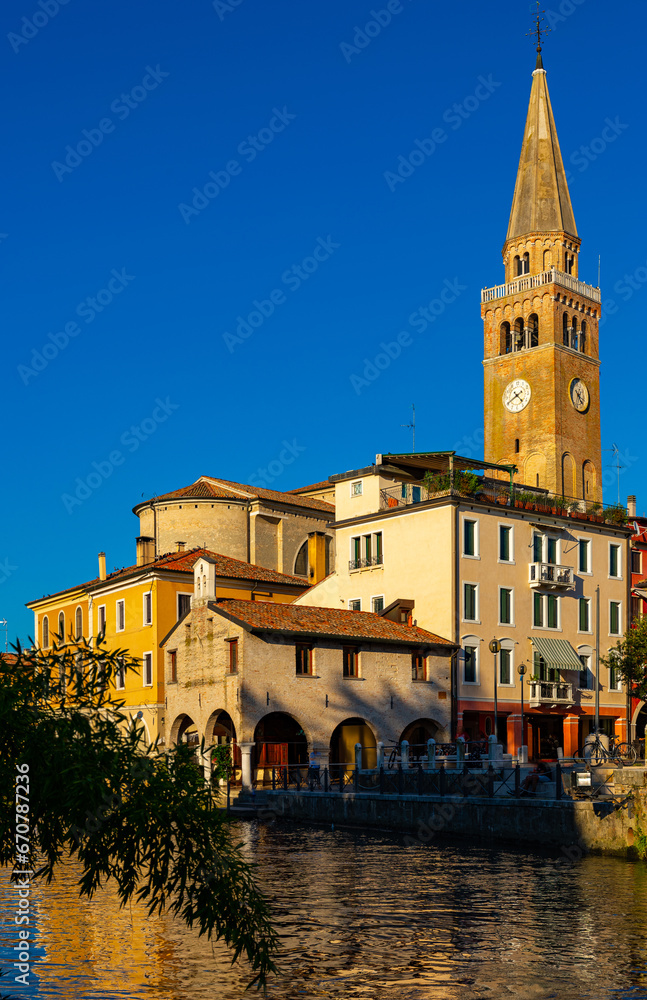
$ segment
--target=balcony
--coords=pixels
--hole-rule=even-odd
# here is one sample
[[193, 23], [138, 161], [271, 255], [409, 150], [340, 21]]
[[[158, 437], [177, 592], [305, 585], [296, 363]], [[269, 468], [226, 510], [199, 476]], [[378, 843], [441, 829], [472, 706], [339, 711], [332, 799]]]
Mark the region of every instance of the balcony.
[[564, 590], [573, 588], [573, 567], [555, 564], [535, 562], [530, 564], [529, 571], [530, 588], [545, 587]]
[[529, 707], [538, 707], [548, 704], [553, 707], [573, 705], [573, 685], [569, 683], [559, 682], [535, 681], [528, 681], [529, 690], [528, 703]]
[[507, 283], [483, 289], [481, 295], [481, 302], [489, 302], [505, 296], [532, 289], [550, 283], [555, 283], [575, 293], [589, 298], [597, 302], [601, 302], [601, 293], [600, 289], [582, 282], [571, 275], [554, 268], [537, 274], [520, 276]]
[[368, 558], [352, 559], [349, 562], [349, 570], [354, 571], [383, 565], [383, 559], [381, 555], [377, 555]]

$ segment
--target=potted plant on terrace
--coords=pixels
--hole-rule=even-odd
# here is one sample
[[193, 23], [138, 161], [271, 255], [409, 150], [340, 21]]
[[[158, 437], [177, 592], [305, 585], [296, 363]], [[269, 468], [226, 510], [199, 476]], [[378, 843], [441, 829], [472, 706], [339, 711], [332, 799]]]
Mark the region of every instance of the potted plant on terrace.
[[626, 524], [627, 518], [627, 511], [621, 504], [616, 504], [607, 508], [604, 512], [604, 519], [609, 523], [620, 525]]

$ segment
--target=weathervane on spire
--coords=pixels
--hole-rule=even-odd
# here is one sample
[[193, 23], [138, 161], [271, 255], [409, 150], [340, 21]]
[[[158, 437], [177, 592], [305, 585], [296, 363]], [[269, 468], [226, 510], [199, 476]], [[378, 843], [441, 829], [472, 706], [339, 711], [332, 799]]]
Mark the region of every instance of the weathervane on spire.
[[541, 67], [542, 36], [550, 32], [551, 28], [542, 27], [541, 24], [545, 19], [541, 15], [545, 14], [545, 10], [540, 10], [540, 0], [536, 0], [536, 10], [531, 6], [530, 11], [534, 16], [536, 24], [531, 31], [526, 34], [529, 36], [536, 36], [537, 42], [537, 65]]

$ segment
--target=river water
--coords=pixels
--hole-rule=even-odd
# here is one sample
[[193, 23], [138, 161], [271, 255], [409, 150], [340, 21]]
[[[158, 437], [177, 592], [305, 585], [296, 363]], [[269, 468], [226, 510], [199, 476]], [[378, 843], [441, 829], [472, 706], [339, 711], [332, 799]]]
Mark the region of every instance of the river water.
[[[647, 863], [589, 856], [572, 862], [562, 854], [486, 847], [463, 842], [405, 846], [402, 836], [251, 822], [234, 824], [250, 859], [259, 864], [259, 879], [272, 898], [282, 943], [281, 974], [270, 982], [270, 998], [364, 998], [392, 1000], [463, 1000], [508, 998], [573, 1000], [647, 997]], [[207, 942], [174, 918], [149, 918], [139, 904], [120, 909], [113, 891], [106, 889], [92, 901], [80, 900], [74, 886], [79, 871], [69, 866], [52, 886], [32, 888], [37, 935], [30, 988], [13, 983], [13, 974], [0, 978], [0, 988], [15, 997], [75, 1000], [242, 1000], [249, 977], [244, 966], [230, 967], [225, 949]], [[16, 890], [8, 887], [6, 873], [0, 884], [0, 966], [10, 970]]]

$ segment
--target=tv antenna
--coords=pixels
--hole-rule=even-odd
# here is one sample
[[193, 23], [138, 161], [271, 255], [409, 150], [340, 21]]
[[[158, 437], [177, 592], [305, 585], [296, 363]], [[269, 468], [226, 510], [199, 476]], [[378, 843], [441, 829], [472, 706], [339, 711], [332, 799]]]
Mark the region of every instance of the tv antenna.
[[0, 629], [3, 629], [5, 632], [5, 652], [8, 653], [8, 623], [6, 619], [0, 619]]
[[412, 446], [412, 452], [415, 453], [415, 427], [416, 423], [415, 412], [415, 404], [412, 404], [412, 420], [410, 423], [401, 425], [399, 426], [412, 430], [413, 441]]
[[618, 506], [620, 503], [620, 475], [621, 469], [628, 467], [620, 461], [621, 454], [617, 444], [613, 443], [611, 449], [603, 449], [607, 452], [612, 452], [615, 462], [612, 462], [609, 467], [615, 468], [617, 473], [617, 498]]

